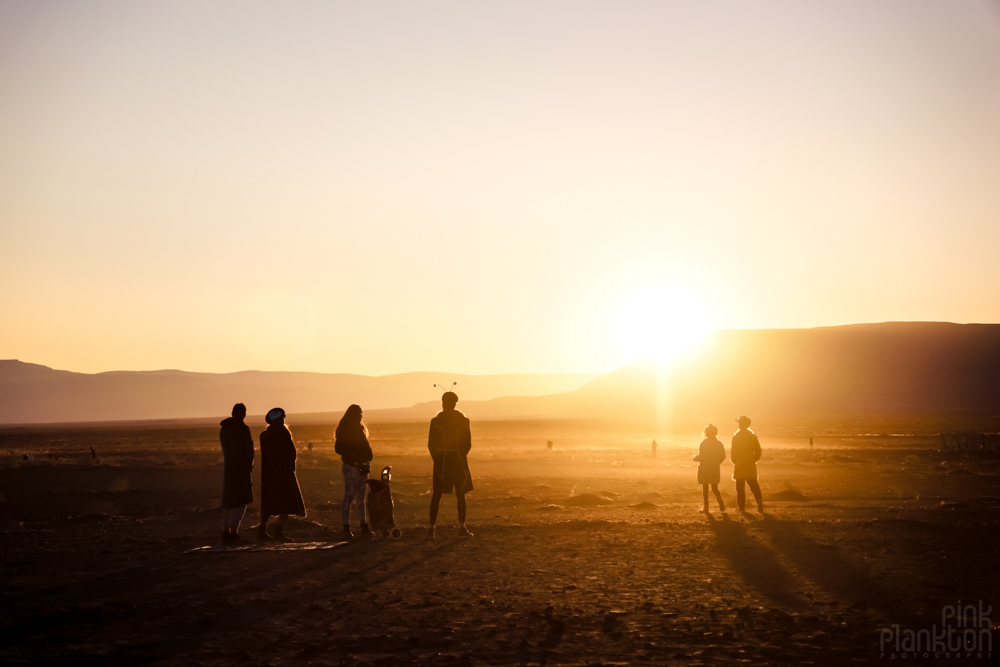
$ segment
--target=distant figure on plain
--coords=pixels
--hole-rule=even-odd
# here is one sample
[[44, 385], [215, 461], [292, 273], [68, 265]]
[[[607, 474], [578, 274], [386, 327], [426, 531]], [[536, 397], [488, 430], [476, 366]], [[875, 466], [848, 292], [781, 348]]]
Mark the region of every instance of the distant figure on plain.
[[709, 487], [710, 487], [719, 505], [720, 511], [725, 511], [725, 505], [718, 487], [721, 477], [721, 465], [727, 458], [724, 445], [717, 439], [718, 429], [715, 425], [709, 424], [704, 430], [705, 439], [700, 443], [698, 455], [694, 456], [694, 460], [699, 462], [697, 473], [698, 482], [703, 485], [703, 513], [709, 513]]
[[233, 406], [230, 417], [221, 422], [219, 435], [224, 457], [224, 474], [222, 498], [223, 518], [223, 530], [222, 543], [227, 544], [243, 542], [238, 533], [240, 524], [245, 514], [247, 505], [253, 502], [251, 474], [254, 460], [254, 443], [249, 427], [245, 424], [246, 408], [241, 402]]
[[[258, 541], [276, 541], [287, 542], [292, 541], [284, 535], [283, 529], [289, 515], [305, 516], [306, 512], [295, 473], [295, 463], [297, 454], [291, 433], [284, 423], [286, 414], [282, 408], [274, 408], [268, 412], [265, 418], [269, 427], [260, 434], [261, 468], [261, 497], [260, 520], [257, 535]], [[269, 518], [276, 515], [278, 519], [273, 535], [267, 535], [266, 525]]]
[[757, 509], [760, 514], [764, 512], [761, 492], [757, 478], [756, 462], [761, 458], [762, 452], [758, 438], [754, 432], [749, 429], [751, 421], [748, 417], [742, 415], [737, 421], [740, 429], [733, 436], [730, 457], [734, 465], [734, 471], [733, 478], [736, 482], [737, 490], [737, 504], [740, 511], [745, 511], [745, 484], [749, 485], [757, 504]]
[[360, 530], [361, 536], [371, 538], [373, 534], [369, 526], [369, 518], [367, 500], [367, 482], [374, 454], [368, 440], [368, 429], [363, 420], [363, 411], [359, 405], [352, 404], [345, 412], [336, 429], [335, 452], [341, 456], [344, 481], [344, 494], [342, 504], [343, 535], [347, 538], [352, 538], [350, 516], [352, 504], [359, 504], [361, 513]]
[[547, 440], [547, 449], [552, 450], [553, 448], [553, 443], [551, 440]]
[[652, 458], [656, 458], [657, 454], [657, 442], [655, 439], [652, 441], [651, 450], [651, 454]]
[[96, 459], [97, 455], [96, 451], [93, 446], [90, 446], [89, 449], [92, 459]]
[[466, 512], [467, 508], [465, 495], [474, 489], [467, 458], [472, 446], [470, 420], [462, 413], [455, 409], [459, 397], [452, 391], [447, 391], [442, 396], [442, 410], [431, 420], [428, 442], [428, 447], [433, 460], [433, 492], [430, 508], [428, 538], [435, 538], [435, 526], [442, 494], [456, 492], [460, 536], [471, 537], [471, 533], [466, 526]]

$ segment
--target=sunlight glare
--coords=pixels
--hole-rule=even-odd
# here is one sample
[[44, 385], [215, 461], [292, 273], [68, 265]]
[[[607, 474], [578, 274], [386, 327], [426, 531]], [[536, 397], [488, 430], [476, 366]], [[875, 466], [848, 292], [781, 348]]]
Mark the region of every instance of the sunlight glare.
[[669, 360], [704, 338], [709, 328], [709, 317], [706, 309], [699, 299], [687, 291], [668, 285], [655, 285], [635, 294], [626, 301], [619, 314], [617, 322], [617, 338], [622, 351], [631, 359], [640, 356], [652, 356], [661, 361]]

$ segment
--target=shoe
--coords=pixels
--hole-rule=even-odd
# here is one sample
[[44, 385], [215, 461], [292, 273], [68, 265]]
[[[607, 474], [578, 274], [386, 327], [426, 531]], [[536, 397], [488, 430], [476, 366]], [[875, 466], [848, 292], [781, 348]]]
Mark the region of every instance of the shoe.
[[352, 539], [355, 537], [351, 530], [350, 524], [343, 524], [343, 537], [346, 539]]
[[267, 534], [265, 527], [259, 526], [257, 531], [257, 542], [269, 542], [273, 541], [272, 537]]
[[360, 537], [369, 539], [373, 539], [374, 535], [369, 526], [365, 521], [360, 524]]
[[764, 514], [764, 509], [762, 504], [759, 504], [757, 508], [757, 512], [760, 514]]
[[459, 531], [458, 532], [459, 536], [464, 537], [472, 537], [473, 533], [470, 532], [467, 527], [463, 525], [459, 527]]
[[283, 534], [283, 527], [279, 525], [276, 528], [274, 532], [273, 539], [274, 541], [286, 543], [294, 541]]
[[436, 535], [435, 526], [434, 527], [433, 525], [428, 528], [427, 539], [435, 539]]
[[222, 544], [225, 545], [232, 543], [232, 533], [228, 530], [224, 530], [222, 537]]

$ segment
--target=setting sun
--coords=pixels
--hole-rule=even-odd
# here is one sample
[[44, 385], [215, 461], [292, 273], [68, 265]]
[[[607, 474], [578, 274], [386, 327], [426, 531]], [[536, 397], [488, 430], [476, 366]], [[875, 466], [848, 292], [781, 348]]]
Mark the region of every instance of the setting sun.
[[618, 316], [617, 325], [617, 338], [622, 351], [632, 358], [639, 356], [652, 356], [662, 361], [672, 358], [703, 338], [709, 329], [708, 313], [700, 300], [689, 292], [669, 285], [655, 285], [639, 292], [626, 301]]

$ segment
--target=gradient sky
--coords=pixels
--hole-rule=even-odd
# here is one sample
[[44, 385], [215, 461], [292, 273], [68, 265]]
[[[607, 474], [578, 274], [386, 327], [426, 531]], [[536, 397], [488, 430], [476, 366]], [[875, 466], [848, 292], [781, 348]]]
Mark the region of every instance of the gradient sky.
[[422, 370], [480, 373], [606, 371], [629, 360], [614, 340], [617, 315], [632, 294], [657, 284], [685, 290], [702, 301], [714, 327], [803, 327], [892, 320], [1000, 321], [1000, 3], [983, 1], [585, 2], [52, 2], [0, 2], [0, 356], [78, 371], [173, 368], [202, 371], [299, 370], [377, 374]]

